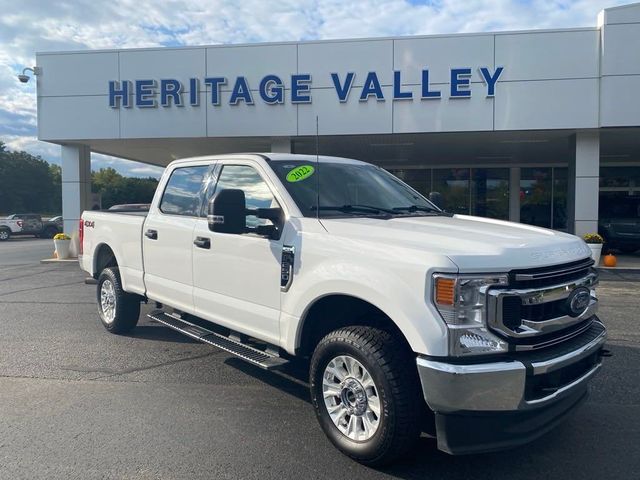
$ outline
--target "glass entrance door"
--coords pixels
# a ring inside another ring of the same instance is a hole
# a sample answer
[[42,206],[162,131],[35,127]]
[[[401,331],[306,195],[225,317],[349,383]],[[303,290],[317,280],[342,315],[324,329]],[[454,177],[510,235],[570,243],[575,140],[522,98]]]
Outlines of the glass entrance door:
[[563,167],[535,167],[521,169],[520,190],[520,222],[528,224],[548,228],[567,230],[567,198],[568,182],[567,177],[568,169]]

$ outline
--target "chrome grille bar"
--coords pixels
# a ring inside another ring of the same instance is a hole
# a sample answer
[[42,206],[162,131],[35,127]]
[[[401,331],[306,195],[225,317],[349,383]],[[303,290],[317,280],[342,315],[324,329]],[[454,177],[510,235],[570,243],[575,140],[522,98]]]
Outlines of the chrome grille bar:
[[537,272],[525,273],[516,273],[514,277],[516,281],[521,282],[549,279],[568,275],[590,268],[594,263],[593,259],[589,258],[578,264],[558,266],[558,269]]
[[[487,292],[487,323],[490,328],[508,338],[512,338],[516,340],[545,335],[563,330],[580,323],[595,315],[597,308],[597,299],[593,290],[598,282],[597,272],[590,272],[582,278],[547,287],[523,289],[501,289],[497,288],[491,289]],[[504,323],[504,313],[503,304],[506,298],[517,297],[523,306],[540,305],[561,300],[568,298],[575,289],[581,287],[585,287],[591,290],[591,297],[585,310],[578,317],[567,314],[540,321],[525,318],[521,318],[516,328],[508,326]]]

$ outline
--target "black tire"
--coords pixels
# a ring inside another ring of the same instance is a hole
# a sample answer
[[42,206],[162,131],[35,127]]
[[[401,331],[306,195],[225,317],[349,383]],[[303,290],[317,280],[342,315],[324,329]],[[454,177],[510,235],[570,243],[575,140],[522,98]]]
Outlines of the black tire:
[[[313,353],[310,369],[310,385],[312,401],[319,422],[323,430],[332,443],[342,452],[358,462],[372,466],[381,466],[392,462],[409,453],[415,446],[420,434],[421,419],[426,408],[420,389],[420,384],[415,365],[415,356],[402,341],[389,332],[376,328],[360,326],[350,326],[332,332],[322,339]],[[340,431],[329,415],[323,394],[323,376],[328,365],[334,358],[345,355],[355,358],[368,372],[374,381],[380,405],[379,423],[372,437],[363,441],[356,441]]]
[[11,235],[11,230],[7,228],[1,228],[0,231],[0,241],[6,241],[10,239]]
[[[103,270],[98,278],[97,289],[97,300],[100,319],[104,327],[112,333],[117,334],[127,333],[137,325],[140,313],[140,297],[136,295],[125,292],[122,288],[118,267],[111,267]],[[113,294],[113,303],[102,301],[103,288],[106,293],[112,290]]]

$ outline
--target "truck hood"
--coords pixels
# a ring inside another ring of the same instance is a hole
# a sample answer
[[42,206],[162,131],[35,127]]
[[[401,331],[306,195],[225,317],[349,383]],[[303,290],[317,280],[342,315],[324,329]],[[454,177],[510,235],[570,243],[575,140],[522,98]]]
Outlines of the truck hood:
[[547,229],[522,224],[471,216],[457,215],[452,217],[434,216],[397,217],[388,220],[363,217],[332,219],[320,219],[329,234],[363,242],[363,249],[368,242],[387,244],[391,248],[404,248],[446,256],[457,265],[461,272],[507,271],[512,269],[529,268],[566,263],[586,258],[591,254],[589,247],[576,236]]

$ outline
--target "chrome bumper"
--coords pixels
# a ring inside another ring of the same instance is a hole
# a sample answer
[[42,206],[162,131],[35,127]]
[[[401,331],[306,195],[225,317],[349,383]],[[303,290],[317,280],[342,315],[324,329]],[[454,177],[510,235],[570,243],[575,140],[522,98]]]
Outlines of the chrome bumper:
[[597,320],[593,322],[603,329],[596,337],[570,351],[551,358],[523,360],[517,359],[487,363],[467,364],[454,364],[421,357],[417,358],[418,370],[422,385],[424,397],[428,405],[433,411],[439,413],[497,411],[521,411],[546,406],[573,394],[583,388],[601,367],[600,358],[585,373],[545,395],[537,398],[526,398],[527,383],[537,376],[547,374],[572,365],[598,352],[602,347],[606,339],[606,328]]

